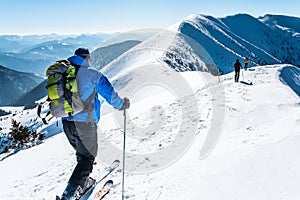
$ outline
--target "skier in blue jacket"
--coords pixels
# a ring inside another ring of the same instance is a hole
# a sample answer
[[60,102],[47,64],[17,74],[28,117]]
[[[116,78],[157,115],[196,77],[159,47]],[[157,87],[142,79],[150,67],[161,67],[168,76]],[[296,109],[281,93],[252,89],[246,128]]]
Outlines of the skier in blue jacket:
[[98,98],[98,94],[102,96],[108,103],[112,105],[115,109],[122,110],[126,109],[130,107],[130,102],[128,98],[120,98],[107,78],[100,72],[90,67],[91,57],[88,49],[84,48],[80,48],[75,51],[75,55],[68,58],[72,65],[76,67],[77,71],[77,81],[80,98],[85,104],[85,111],[83,111],[70,117],[66,117],[62,119],[63,128],[68,140],[74,149],[76,150],[77,164],[69,180],[61,199],[66,200],[71,200],[76,199],[90,187],[96,181],[89,176],[92,171],[98,148],[97,139],[97,124],[100,118],[100,108],[101,104]]

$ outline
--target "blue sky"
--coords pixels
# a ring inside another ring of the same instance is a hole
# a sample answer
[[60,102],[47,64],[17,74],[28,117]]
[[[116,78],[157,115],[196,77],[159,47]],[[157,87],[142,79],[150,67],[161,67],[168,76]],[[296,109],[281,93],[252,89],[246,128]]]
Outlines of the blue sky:
[[261,16],[265,14],[282,14],[292,16],[300,17],[300,0],[146,0],[48,0],[2,0],[0,3],[1,7],[0,16],[0,35],[7,34],[15,34],[19,35],[51,33],[68,34],[127,31],[144,28],[165,28],[183,19],[190,14],[200,14],[211,15],[217,17],[223,17],[239,13],[248,13],[255,17]]

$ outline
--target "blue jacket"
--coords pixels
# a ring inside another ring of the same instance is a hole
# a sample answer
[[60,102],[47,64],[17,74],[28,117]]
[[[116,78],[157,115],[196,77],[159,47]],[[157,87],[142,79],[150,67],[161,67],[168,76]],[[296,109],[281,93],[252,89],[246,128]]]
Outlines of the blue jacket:
[[[115,91],[113,87],[107,78],[100,72],[94,69],[90,68],[89,64],[86,60],[79,56],[76,55],[69,58],[68,59],[73,65],[80,66],[77,75],[77,81],[79,93],[80,96],[83,101],[87,101],[90,96],[94,91],[96,93],[95,98],[93,98],[91,103],[94,104],[94,108],[92,112],[92,116],[95,123],[97,123],[100,119],[100,111],[101,103],[98,97],[98,93],[110,104],[116,109],[121,109],[122,105],[123,105],[123,101]],[[91,121],[89,117],[87,110],[86,112],[81,112],[72,116],[72,120],[68,117],[63,118],[63,120],[67,120],[87,122]]]

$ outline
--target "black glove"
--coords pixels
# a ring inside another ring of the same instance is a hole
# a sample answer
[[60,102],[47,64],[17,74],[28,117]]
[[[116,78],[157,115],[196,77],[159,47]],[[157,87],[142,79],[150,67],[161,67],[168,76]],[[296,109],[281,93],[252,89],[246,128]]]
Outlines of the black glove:
[[126,97],[124,97],[123,100],[123,104],[120,110],[128,109],[130,106],[130,100]]

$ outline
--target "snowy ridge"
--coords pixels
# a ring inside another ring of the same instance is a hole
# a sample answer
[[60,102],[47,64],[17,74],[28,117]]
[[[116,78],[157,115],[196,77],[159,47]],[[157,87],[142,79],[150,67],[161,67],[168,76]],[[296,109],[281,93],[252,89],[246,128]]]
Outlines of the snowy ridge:
[[[299,177],[300,107],[299,101],[300,85],[300,69],[294,66],[298,63],[299,42],[289,30],[296,30],[296,26],[279,23],[274,26],[247,15],[242,14],[221,19],[202,15],[192,15],[169,29],[151,36],[119,56],[100,70],[110,79],[120,95],[130,97],[131,107],[127,112],[127,133],[125,195],[128,200],[144,199],[169,200],[183,199],[194,200],[203,199],[207,200],[222,199],[226,200],[239,199],[247,200],[260,199],[300,199],[299,182],[295,177]],[[12,113],[0,117],[0,133],[9,133],[12,118],[46,136],[44,143],[29,148],[17,149],[0,155],[0,199],[16,200],[37,199],[52,199],[63,192],[76,160],[74,152],[62,131],[62,125],[55,120],[46,126],[36,115],[36,109],[0,107],[0,109]],[[99,149],[97,161],[91,176],[98,176],[107,164],[116,159],[122,160],[123,114],[104,103],[101,112],[101,119],[98,125]],[[233,82],[232,64],[235,60],[247,56],[253,61],[248,71],[241,70],[240,80],[246,84]],[[110,174],[115,184],[107,198],[112,200],[121,198],[121,170]],[[47,113],[46,96],[37,102],[43,104],[42,114]],[[291,61],[295,65],[282,64],[273,64]],[[268,63],[273,65],[256,66],[260,63]],[[284,30],[276,25],[291,28]],[[220,71],[224,74],[218,77]]]
[[295,17],[290,16],[276,15],[270,15],[268,14],[262,17],[259,17],[259,20],[263,21],[262,22],[274,27],[277,27],[285,31],[290,33],[294,36],[299,36],[300,32],[299,23],[300,23],[300,19]]
[[[250,58],[251,62],[250,66],[262,64],[289,63],[300,66],[297,60],[299,50],[298,46],[299,40],[297,40],[295,34],[291,35],[277,28],[270,23],[276,23],[275,19],[269,22],[254,18],[252,16],[244,14],[236,15],[218,19],[211,16],[197,15],[192,15],[170,28],[170,30],[181,33],[187,37],[199,46],[205,49],[210,56],[221,73],[227,73],[233,70],[232,66],[237,57],[242,60],[246,57]],[[290,22],[288,19],[286,19],[286,23]],[[296,21],[298,17],[293,20]]]
[[280,79],[283,83],[287,84],[300,98],[300,86],[299,88],[300,82],[300,70],[297,68],[293,66],[289,66],[280,70]]
[[[223,74],[233,71],[232,66],[237,57],[243,60],[246,56],[250,58],[251,62],[250,67],[260,64],[271,64],[287,62],[293,64],[297,64],[297,60],[291,58],[298,56],[295,50],[298,46],[289,42],[294,50],[289,51],[287,56],[284,47],[277,45],[285,45],[284,37],[283,33],[276,31],[272,32],[271,27],[248,15],[239,14],[234,16],[218,19],[210,16],[198,15],[191,15],[179,22],[173,25],[143,42],[135,48],[160,48],[165,52],[161,59],[167,64],[178,71],[209,71],[214,74]],[[243,33],[243,28],[239,29],[238,27],[243,25],[243,23],[248,23],[249,28],[253,26],[256,31],[255,33],[248,28]],[[283,40],[276,45],[276,38]],[[186,52],[193,52],[189,58]],[[271,47],[265,47],[268,43],[272,43]],[[261,34],[265,35],[259,39]],[[217,69],[219,72],[215,72]]]
[[[300,126],[300,112],[299,97],[288,84],[283,83],[280,79],[288,73],[294,77],[299,77],[299,69],[286,65],[254,67],[254,71],[244,71],[241,80],[254,82],[252,86],[233,82],[233,73],[220,77],[220,81],[208,73],[202,72],[184,72],[180,73],[193,89],[200,112],[194,112],[193,106],[186,108],[192,125],[196,126],[194,139],[185,151],[174,161],[162,168],[159,163],[153,165],[152,156],[137,160],[133,157],[147,153],[161,152],[175,141],[180,123],[181,103],[170,93],[163,91],[156,96],[150,95],[157,90],[156,85],[150,85],[145,88],[134,93],[132,106],[128,114],[132,124],[128,125],[128,139],[126,183],[126,198],[131,200],[140,199],[183,199],[196,200],[200,198],[207,199],[266,199],[296,199],[300,198],[298,187],[299,182],[293,177],[299,176],[298,167],[300,163],[298,154],[300,138],[299,132]],[[0,162],[0,175],[4,181],[0,181],[0,199],[16,200],[37,199],[53,199],[56,194],[61,194],[65,186],[75,160],[75,156],[63,133],[49,138],[42,144],[20,152]],[[208,87],[219,84],[223,85],[225,98],[225,114],[221,137],[209,155],[204,158],[200,156],[201,148],[211,126],[212,114],[212,98]],[[112,145],[117,149],[121,149],[122,141],[122,128],[114,120],[111,112],[106,112],[102,117],[99,127],[101,131],[100,137],[107,139],[99,144],[102,159],[115,159],[118,154],[110,156],[104,151]],[[115,172],[111,177],[116,184],[107,198],[112,199],[119,199],[121,195],[121,172]],[[161,117],[161,109],[165,110],[163,124],[154,124],[152,129],[145,135],[140,135],[140,127],[145,127],[153,122],[150,118]],[[31,124],[29,118],[34,118],[35,109],[20,112],[13,117],[26,124]],[[153,173],[147,172],[135,174],[131,167],[138,169],[143,165],[152,168]],[[133,79],[143,79],[137,67],[130,70]],[[94,176],[105,167],[100,161],[94,170]],[[189,103],[191,99],[188,95],[183,97],[180,101]],[[293,88],[300,88],[299,80],[295,79]],[[2,120],[0,125],[3,129],[8,123]],[[167,75],[169,71],[165,71],[162,76]],[[45,129],[43,124],[38,130]],[[105,105],[105,110],[111,110]],[[23,112],[30,112],[26,116]],[[276,185],[274,190],[274,181]]]
[[[238,55],[235,51],[230,49],[230,48],[226,46],[215,38],[206,28],[202,27],[201,27],[196,23],[195,23],[192,21],[187,21],[184,23],[188,23],[195,27],[200,31],[204,33],[205,35],[211,39],[218,45],[219,45],[226,50],[234,54],[238,57],[241,57],[241,55]],[[219,28],[217,26],[213,27],[218,31],[222,33],[225,37],[229,37],[228,38],[236,43],[236,45],[241,46],[240,44],[235,41],[223,31]],[[208,22],[207,25],[211,26],[214,24],[210,23],[207,19],[204,21]]]

